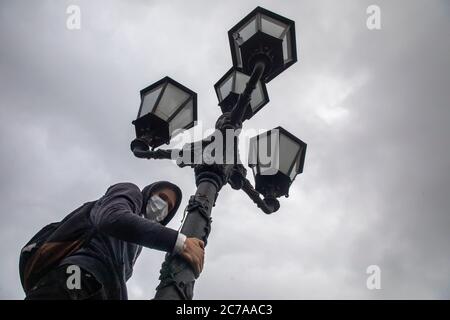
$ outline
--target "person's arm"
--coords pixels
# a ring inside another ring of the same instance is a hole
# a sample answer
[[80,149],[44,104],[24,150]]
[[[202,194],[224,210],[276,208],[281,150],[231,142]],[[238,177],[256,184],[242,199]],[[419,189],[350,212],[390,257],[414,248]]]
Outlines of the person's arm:
[[98,203],[91,212],[91,220],[100,232],[124,241],[131,242],[145,247],[180,255],[191,265],[197,276],[202,271],[204,262],[204,242],[195,238],[188,238],[183,234],[142,217],[138,215],[142,207],[142,193],[136,185],[129,183],[119,183],[109,188],[105,196],[100,199]]
[[139,215],[142,207],[142,195],[140,190],[136,185],[129,183],[119,183],[109,188],[104,197],[101,198],[91,212],[91,220],[96,228],[101,232],[108,235],[124,241],[134,243],[146,247],[167,252],[171,252],[174,250],[178,235],[177,231],[163,226],[156,222],[151,221]]

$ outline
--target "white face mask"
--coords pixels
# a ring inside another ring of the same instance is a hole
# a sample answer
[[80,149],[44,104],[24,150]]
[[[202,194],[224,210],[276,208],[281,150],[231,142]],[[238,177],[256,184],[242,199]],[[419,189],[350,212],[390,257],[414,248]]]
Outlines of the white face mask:
[[146,210],[146,215],[147,219],[152,220],[159,222],[163,221],[167,216],[168,214],[168,206],[167,202],[162,199],[157,195],[153,195],[148,201],[147,203]]

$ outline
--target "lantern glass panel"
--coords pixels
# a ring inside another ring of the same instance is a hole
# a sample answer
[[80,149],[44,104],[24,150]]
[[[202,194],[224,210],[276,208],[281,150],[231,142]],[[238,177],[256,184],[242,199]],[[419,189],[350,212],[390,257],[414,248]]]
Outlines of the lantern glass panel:
[[143,116],[151,112],[156,102],[161,91],[162,87],[158,87],[148,93],[143,97],[142,106],[140,112],[138,116],[139,117]]
[[169,133],[172,137],[173,132],[177,129],[184,129],[188,127],[194,120],[194,110],[193,101],[192,98],[174,118],[173,118],[169,124]]
[[154,114],[166,121],[189,97],[189,94],[170,83],[168,83],[161,99]]
[[246,24],[234,34],[236,40],[238,44],[241,44],[246,41],[251,37],[257,32],[257,17],[259,16],[255,16]]
[[234,92],[239,93],[239,94],[243,92],[245,88],[247,82],[250,77],[247,75],[243,73],[239,72],[235,72],[235,77],[236,77],[234,89]]
[[290,174],[289,170],[294,162],[297,161],[296,156],[300,148],[299,144],[297,143],[287,136],[281,133],[280,133],[279,137],[280,149],[281,153],[280,166],[279,170],[286,175],[289,176]]
[[289,29],[285,34],[283,38],[282,47],[283,45],[283,59],[285,63],[287,63],[293,60],[292,54],[291,37],[291,32]]
[[251,97],[251,101],[250,105],[253,111],[254,111],[260,107],[264,102],[264,97],[261,85],[261,82],[258,82],[258,84],[255,89],[252,93]]
[[[262,84],[259,80],[254,91],[252,92],[250,106],[253,111],[257,110],[265,101],[266,103],[266,99],[263,93]],[[240,72],[236,72],[235,75],[236,79],[235,80],[235,87],[233,91],[236,93],[240,94],[244,92],[246,84],[250,78],[249,76],[245,74]]]
[[265,133],[261,135],[258,143],[259,169],[261,175],[275,175],[279,169],[279,145],[278,140],[277,133],[272,131],[270,134]]
[[255,137],[250,140],[249,156],[249,164],[252,168],[254,174],[269,175],[274,175],[277,173],[279,166],[279,146],[277,134],[274,130],[271,132],[266,132]]
[[258,150],[257,141],[257,136],[250,138],[249,145],[248,165],[252,168],[253,174],[256,175],[257,173],[257,164],[258,166],[257,155]]
[[265,15],[261,15],[261,31],[270,35],[277,38],[281,38],[288,26],[286,25]]
[[222,84],[219,91],[220,95],[219,99],[220,101],[226,98],[231,91],[233,91],[233,77],[234,73],[233,73],[229,75],[229,76]]
[[[299,173],[298,172],[299,167],[300,159],[301,154],[298,154],[300,155],[296,158],[295,163],[291,171],[289,176],[291,181],[294,180],[295,176]],[[302,150],[301,150],[300,153],[304,151]]]

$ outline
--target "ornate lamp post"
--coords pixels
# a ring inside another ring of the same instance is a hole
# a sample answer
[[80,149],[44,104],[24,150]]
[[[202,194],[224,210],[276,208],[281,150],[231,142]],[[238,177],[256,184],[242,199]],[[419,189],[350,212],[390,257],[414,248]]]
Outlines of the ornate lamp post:
[[[234,189],[244,191],[262,211],[269,214],[278,210],[280,206],[277,198],[288,195],[289,188],[297,174],[302,172],[306,149],[306,144],[285,130],[279,127],[251,139],[250,145],[249,164],[255,174],[255,189],[246,177],[247,170],[239,161],[238,153],[231,163],[209,162],[194,163],[186,160],[186,152],[191,153],[195,144],[202,150],[212,143],[210,137],[185,146],[180,150],[155,149],[170,140],[178,129],[186,129],[192,127],[197,116],[196,93],[167,77],[141,91],[141,104],[137,119],[133,121],[136,131],[136,139],[130,144],[135,157],[151,159],[175,159],[180,167],[188,166],[194,168],[197,191],[190,199],[185,211],[186,215],[181,230],[186,236],[199,238],[206,243],[211,229],[211,212],[221,188],[228,183]],[[297,61],[294,22],[260,7],[259,6],[228,32],[233,62],[233,67],[216,83],[215,87],[222,113],[215,125],[216,133],[225,136],[227,130],[233,130],[237,137],[244,121],[249,119],[265,105],[269,100],[265,84],[271,80]],[[162,266],[155,299],[192,299],[195,280],[194,272],[182,258],[167,254]],[[237,151],[237,138],[230,142],[225,139],[223,146],[224,152]],[[268,148],[271,154],[266,156]]]

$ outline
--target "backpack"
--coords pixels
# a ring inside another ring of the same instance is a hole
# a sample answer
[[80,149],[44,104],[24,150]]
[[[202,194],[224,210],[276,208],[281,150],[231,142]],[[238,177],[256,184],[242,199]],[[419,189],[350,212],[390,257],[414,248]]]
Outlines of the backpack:
[[84,204],[72,212],[59,222],[51,223],[44,227],[31,238],[25,245],[20,252],[19,265],[19,270],[21,282],[25,293],[29,292],[41,278],[44,275],[59,264],[62,260],[87,244],[94,234],[95,230],[89,219],[90,213],[96,202],[95,200]]

